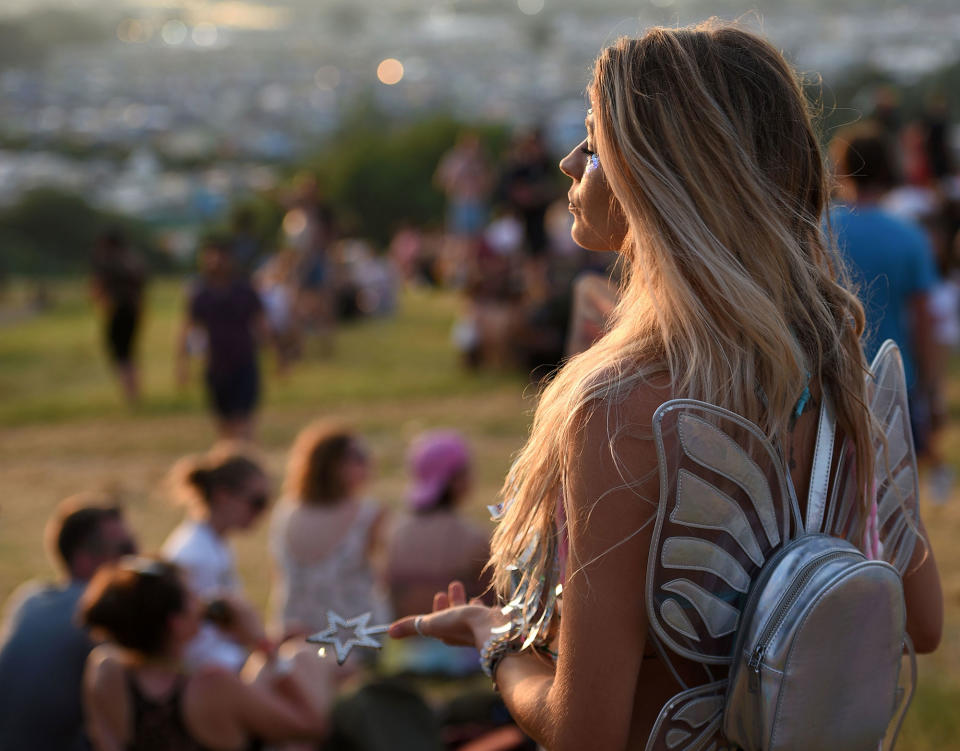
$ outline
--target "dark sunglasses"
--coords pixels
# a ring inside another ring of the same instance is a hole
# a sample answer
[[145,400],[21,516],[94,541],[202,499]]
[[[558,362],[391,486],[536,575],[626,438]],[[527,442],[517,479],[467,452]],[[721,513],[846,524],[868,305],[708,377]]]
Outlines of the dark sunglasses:
[[262,511],[267,508],[269,501],[269,496],[265,493],[261,493],[252,496],[247,499],[252,508],[257,511]]
[[138,554],[138,549],[135,543],[131,540],[127,540],[119,543],[115,547],[113,553],[118,556],[132,556]]

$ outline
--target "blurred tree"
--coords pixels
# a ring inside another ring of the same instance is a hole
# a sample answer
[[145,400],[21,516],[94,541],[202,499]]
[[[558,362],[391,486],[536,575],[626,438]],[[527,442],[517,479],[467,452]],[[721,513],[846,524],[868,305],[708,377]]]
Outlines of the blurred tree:
[[142,253],[152,268],[162,270],[172,268],[172,259],[158,251],[148,228],[143,224],[129,218],[117,216],[91,207],[81,196],[55,189],[42,188],[28,192],[13,206],[0,211],[0,256],[4,257],[4,269],[10,273],[37,274],[55,274],[85,272],[88,268],[90,253],[99,234],[108,228],[117,227],[124,231],[133,246]]
[[368,238],[381,245],[387,244],[395,228],[403,221],[426,225],[443,222],[444,198],[433,184],[433,176],[440,158],[452,145],[461,131],[468,127],[480,134],[492,157],[501,153],[508,139],[508,130],[502,125],[467,126],[446,115],[438,115],[410,124],[389,125],[389,120],[366,100],[347,117],[341,130],[310,164],[326,194],[337,210],[346,232]]
[[0,69],[13,66],[29,68],[41,64],[50,53],[68,46],[100,43],[111,37],[112,29],[106,21],[98,16],[65,9],[45,9],[7,20],[0,21]]

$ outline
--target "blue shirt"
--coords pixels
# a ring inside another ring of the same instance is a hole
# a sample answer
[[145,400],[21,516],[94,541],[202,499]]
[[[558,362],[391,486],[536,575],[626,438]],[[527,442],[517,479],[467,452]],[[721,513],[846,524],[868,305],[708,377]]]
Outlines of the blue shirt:
[[875,206],[853,208],[839,205],[831,208],[830,219],[833,232],[865,309],[866,327],[863,345],[869,363],[885,339],[891,339],[901,348],[908,389],[915,384],[916,372],[910,320],[910,302],[916,295],[928,292],[937,280],[931,245],[921,229]]
[[0,751],[55,751],[82,751],[89,748],[83,730],[81,697],[83,669],[92,644],[86,633],[75,621],[76,607],[85,587],[85,583],[73,582],[65,587],[26,585],[13,595],[7,605],[9,614],[0,640]]

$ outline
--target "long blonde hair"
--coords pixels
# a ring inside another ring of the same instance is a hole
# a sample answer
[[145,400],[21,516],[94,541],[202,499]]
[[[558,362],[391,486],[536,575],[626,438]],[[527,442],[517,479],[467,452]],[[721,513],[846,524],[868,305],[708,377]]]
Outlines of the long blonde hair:
[[529,438],[501,489],[509,507],[492,540],[493,585],[503,597],[511,588],[509,565],[525,557],[525,577],[548,579],[558,535],[554,505],[566,479],[570,450],[587,415],[600,404],[615,402],[642,381],[658,373],[669,379],[674,397],[691,397],[723,406],[757,423],[771,439],[785,435],[795,403],[808,380],[831,394],[840,430],[853,442],[859,489],[872,474],[871,419],[866,403],[864,359],[859,339],[865,325],[862,305],[844,285],[845,276],[834,253],[825,246],[822,221],[829,194],[827,173],[800,81],[780,53],[761,37],[732,25],[712,21],[686,29],[652,28],[639,39],[621,38],[598,57],[589,91],[593,109],[595,145],[605,176],[629,226],[621,252],[625,278],[609,330],[592,348],[567,362],[541,396]]

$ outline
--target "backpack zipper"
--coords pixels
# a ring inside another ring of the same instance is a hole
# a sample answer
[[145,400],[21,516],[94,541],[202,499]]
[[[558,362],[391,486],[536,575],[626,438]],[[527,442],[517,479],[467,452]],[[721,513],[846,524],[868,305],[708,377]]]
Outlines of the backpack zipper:
[[789,611],[818,567],[835,559],[847,556],[856,556],[856,552],[840,550],[823,554],[804,565],[796,579],[778,605],[773,615],[766,625],[748,662],[748,666],[751,671],[749,678],[749,688],[752,693],[760,689],[760,666],[767,647]]

